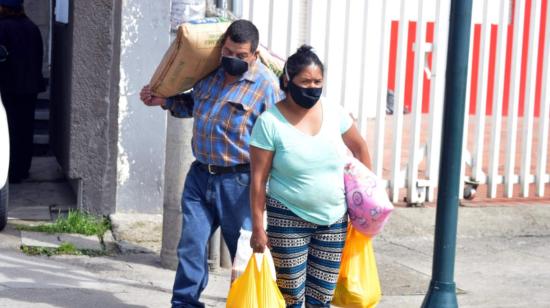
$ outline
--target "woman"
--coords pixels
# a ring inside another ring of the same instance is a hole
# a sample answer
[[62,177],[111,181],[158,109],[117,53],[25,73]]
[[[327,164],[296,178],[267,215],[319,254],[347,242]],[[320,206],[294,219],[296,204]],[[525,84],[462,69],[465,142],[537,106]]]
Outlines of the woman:
[[[370,167],[370,159],[367,146],[350,116],[337,103],[321,101],[324,72],[323,65],[310,46],[303,45],[297,52],[288,58],[280,83],[281,89],[285,91],[286,98],[261,115],[253,128],[250,151],[251,161],[251,204],[253,223],[253,233],[250,242],[254,252],[263,252],[266,246],[270,247],[277,273],[277,283],[285,299],[287,307],[300,307],[305,300],[306,307],[329,307],[338,276],[342,251],[346,236],[347,218],[343,178],[343,170],[346,159],[344,143],[355,157]],[[263,218],[265,208],[267,212],[267,234],[264,230]]]

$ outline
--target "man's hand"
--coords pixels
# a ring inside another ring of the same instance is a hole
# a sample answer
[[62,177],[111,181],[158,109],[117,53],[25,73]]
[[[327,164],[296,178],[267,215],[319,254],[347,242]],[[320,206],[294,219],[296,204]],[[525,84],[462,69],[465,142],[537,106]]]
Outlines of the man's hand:
[[166,100],[165,98],[157,97],[158,96],[153,96],[152,93],[151,89],[149,85],[145,85],[142,89],[140,93],[140,98],[144,103],[145,105],[150,106],[161,106],[165,104]]

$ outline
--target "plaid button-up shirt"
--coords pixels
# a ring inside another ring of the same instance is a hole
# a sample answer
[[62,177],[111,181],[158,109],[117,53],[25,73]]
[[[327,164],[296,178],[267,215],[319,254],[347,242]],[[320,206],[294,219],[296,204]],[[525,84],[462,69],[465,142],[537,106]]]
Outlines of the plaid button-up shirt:
[[173,116],[183,118],[194,117],[192,148],[195,158],[202,163],[220,166],[231,166],[239,164],[249,163],[249,141],[252,128],[259,115],[284,97],[283,93],[279,88],[278,80],[272,72],[258,60],[239,80],[224,87],[225,73],[221,67],[203,79],[196,83],[191,93],[178,95],[168,99],[165,106]]

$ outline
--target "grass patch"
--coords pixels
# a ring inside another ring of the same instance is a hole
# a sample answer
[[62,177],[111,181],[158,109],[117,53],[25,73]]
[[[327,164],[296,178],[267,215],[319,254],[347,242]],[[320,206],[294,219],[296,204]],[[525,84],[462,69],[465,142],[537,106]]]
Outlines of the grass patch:
[[71,243],[64,242],[58,248],[47,247],[21,246],[21,251],[26,254],[30,256],[46,256],[50,257],[56,255],[76,255],[99,256],[106,255],[106,252],[102,251],[92,250],[79,250]]
[[102,238],[105,232],[111,228],[110,221],[106,218],[93,215],[85,212],[68,210],[69,211],[66,217],[58,217],[54,223],[33,226],[19,225],[15,227],[21,231],[28,231],[52,233],[75,233],[89,236],[92,235],[96,235]]
[[71,255],[81,255],[80,251],[71,243],[63,242],[58,248],[46,247],[22,246],[21,245],[21,249],[25,254],[33,256],[40,255],[45,255],[49,256],[62,254]]

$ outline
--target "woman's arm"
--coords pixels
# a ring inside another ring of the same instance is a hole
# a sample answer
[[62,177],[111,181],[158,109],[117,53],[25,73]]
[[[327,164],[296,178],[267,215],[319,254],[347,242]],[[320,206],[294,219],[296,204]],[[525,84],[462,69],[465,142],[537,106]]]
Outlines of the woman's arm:
[[253,226],[250,244],[254,252],[263,252],[266,246],[269,246],[267,235],[264,229],[264,213],[266,197],[266,186],[270,170],[271,170],[274,152],[262,149],[254,146],[250,146],[251,176],[250,198],[250,202]]
[[352,153],[354,157],[361,161],[361,162],[371,170],[372,170],[371,160],[367,144],[363,138],[360,134],[354,122],[351,127],[342,135],[343,140],[345,144]]

